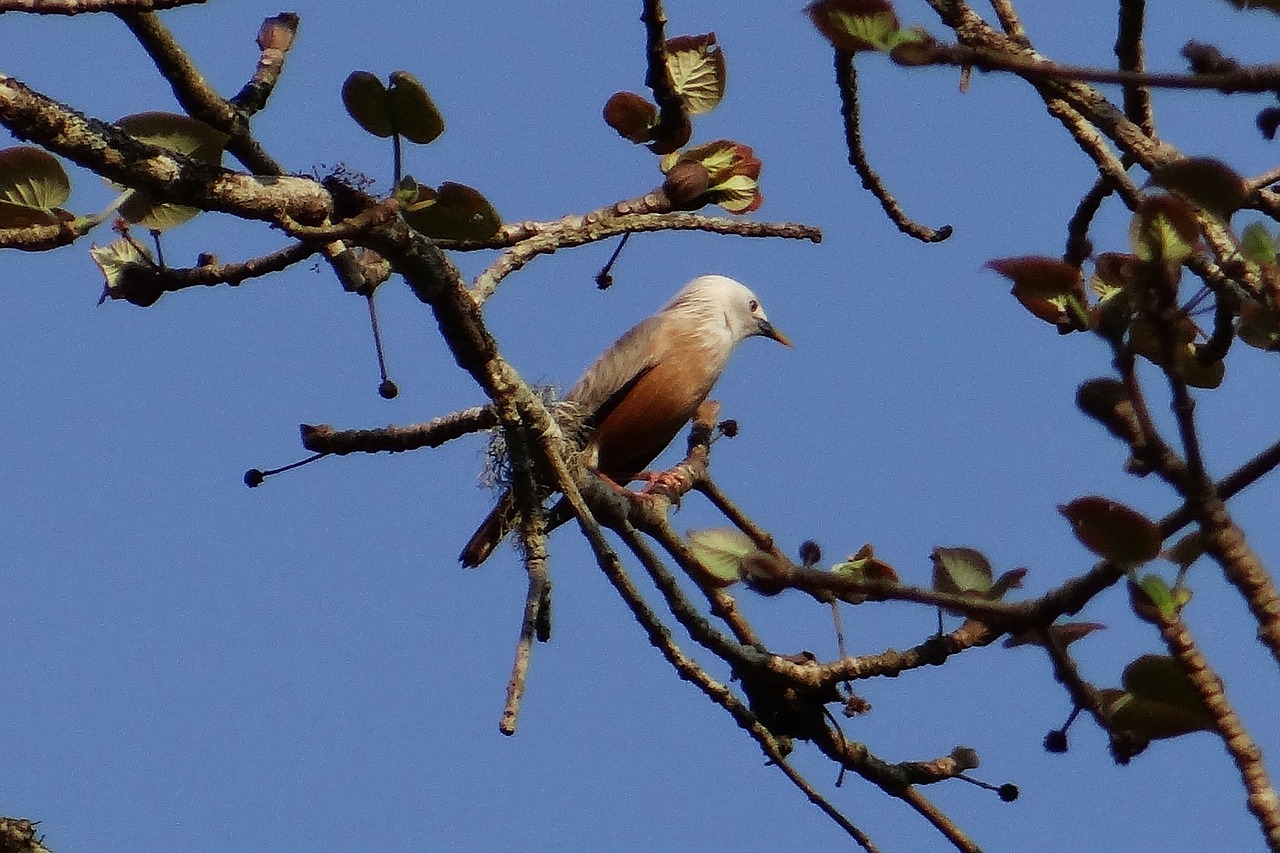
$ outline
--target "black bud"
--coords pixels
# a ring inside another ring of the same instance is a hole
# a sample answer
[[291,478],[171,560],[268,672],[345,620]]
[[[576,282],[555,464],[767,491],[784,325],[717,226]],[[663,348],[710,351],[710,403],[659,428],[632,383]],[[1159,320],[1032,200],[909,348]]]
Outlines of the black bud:
[[1044,747],[1046,751],[1050,753],[1061,754],[1068,751],[1068,739],[1065,730],[1057,729],[1049,732],[1044,739]]
[[1001,800],[1005,802],[1013,802],[1018,798],[1020,793],[1018,787],[1011,783],[1005,783],[999,787],[998,794]]
[[805,540],[799,547],[799,556],[802,563],[805,567],[811,567],[817,564],[821,559],[822,554],[820,546],[812,540]]
[[379,384],[378,393],[382,398],[390,400],[398,396],[398,387],[393,381],[386,379]]
[[259,469],[253,468],[246,471],[243,478],[245,485],[250,488],[255,488],[261,485],[265,480],[265,474]]

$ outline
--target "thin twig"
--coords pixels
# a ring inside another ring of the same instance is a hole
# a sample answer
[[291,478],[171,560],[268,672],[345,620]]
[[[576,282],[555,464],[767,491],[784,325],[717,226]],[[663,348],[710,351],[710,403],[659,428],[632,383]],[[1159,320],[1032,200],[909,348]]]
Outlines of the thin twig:
[[878,175],[871,167],[862,143],[856,71],[853,54],[840,50],[835,50],[835,68],[836,80],[841,100],[841,112],[848,153],[848,162],[854,167],[862,182],[862,186],[875,196],[888,217],[901,232],[927,243],[939,242],[951,236],[953,228],[949,225],[935,229],[919,224],[908,218]]
[[[1114,49],[1121,71],[1139,73],[1144,72],[1144,43],[1145,0],[1120,0],[1117,33]],[[1142,84],[1129,83],[1124,85],[1123,96],[1125,116],[1140,127],[1149,136],[1155,136],[1154,118],[1149,88]]]
[[118,16],[147,52],[164,78],[168,81],[176,99],[191,116],[228,135],[227,149],[247,168],[256,174],[269,175],[283,175],[282,168],[249,133],[247,117],[229,103],[209,84],[171,33],[154,13],[121,11]]
[[796,223],[767,223],[679,212],[633,212],[629,206],[620,210],[617,204],[583,215],[571,215],[552,222],[525,222],[505,227],[493,241],[452,246],[442,243],[446,247],[467,250],[475,248],[508,248],[477,277],[470,291],[477,304],[483,304],[493,293],[502,279],[521,268],[535,257],[629,233],[677,230],[694,230],[747,237],[774,237],[821,242],[822,232],[818,228]]

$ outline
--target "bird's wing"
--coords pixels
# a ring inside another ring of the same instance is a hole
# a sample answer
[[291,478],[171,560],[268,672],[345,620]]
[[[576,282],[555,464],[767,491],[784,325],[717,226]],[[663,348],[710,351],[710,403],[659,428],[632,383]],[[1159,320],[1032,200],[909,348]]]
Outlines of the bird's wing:
[[648,318],[632,328],[601,354],[564,398],[578,405],[588,424],[595,425],[601,422],[640,380],[657,366],[660,353],[657,331],[660,327],[660,314]]

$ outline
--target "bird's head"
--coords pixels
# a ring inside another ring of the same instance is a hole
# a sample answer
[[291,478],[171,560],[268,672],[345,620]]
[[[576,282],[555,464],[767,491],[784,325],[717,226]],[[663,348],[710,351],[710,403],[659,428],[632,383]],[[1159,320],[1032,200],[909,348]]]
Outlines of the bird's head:
[[765,336],[790,348],[791,344],[786,336],[776,329],[769,320],[758,298],[750,289],[736,280],[720,275],[704,275],[691,281],[672,300],[665,310],[699,315],[706,322],[723,325],[733,343],[755,336]]

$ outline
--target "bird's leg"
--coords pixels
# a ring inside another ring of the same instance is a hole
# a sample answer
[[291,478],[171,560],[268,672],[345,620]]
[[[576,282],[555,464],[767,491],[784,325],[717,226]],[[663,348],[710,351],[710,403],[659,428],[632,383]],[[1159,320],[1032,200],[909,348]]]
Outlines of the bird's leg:
[[690,488],[687,475],[677,469],[662,471],[643,471],[636,475],[635,480],[644,480],[645,484],[638,493],[643,496],[656,491],[666,494],[677,507],[680,503],[680,496]]
[[621,485],[608,475],[601,471],[591,466],[587,466],[587,470],[608,486],[618,493],[625,496],[633,496],[634,494],[631,490],[627,489],[625,485]]

